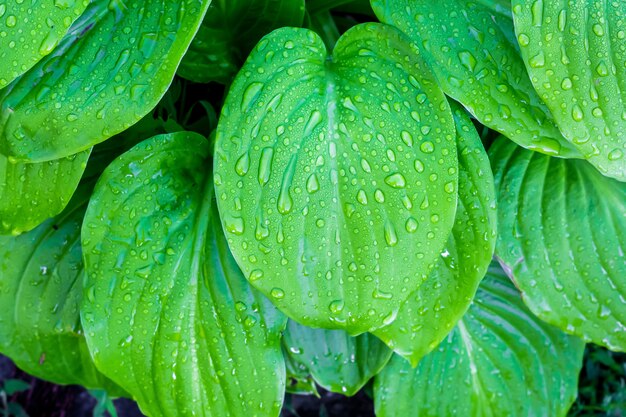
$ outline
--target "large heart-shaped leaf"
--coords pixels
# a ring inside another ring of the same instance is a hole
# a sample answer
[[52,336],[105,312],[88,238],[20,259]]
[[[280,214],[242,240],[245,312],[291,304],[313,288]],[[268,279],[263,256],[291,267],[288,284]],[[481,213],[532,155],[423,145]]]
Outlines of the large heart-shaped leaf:
[[379,19],[383,22],[395,25],[418,43],[446,93],[464,105],[481,123],[503,134],[524,147],[546,153],[567,157],[581,157],[580,153],[562,136],[551,117],[550,112],[534,90],[528,76],[516,42],[510,11],[503,8],[503,2],[452,0],[431,1],[427,0],[372,0],[372,5]]
[[42,58],[50,53],[56,46],[69,29],[71,25],[83,12],[89,4],[88,0],[37,0],[35,1],[3,1],[0,5],[0,36],[2,40],[2,47],[0,51],[0,89],[28,70]]
[[496,253],[522,292],[525,302],[536,315],[548,322],[585,339],[618,350],[626,350],[626,264],[624,256],[626,249],[626,184],[603,176],[586,161],[556,159],[522,149],[500,137],[489,150],[495,177],[499,208],[498,213],[499,232]]
[[30,232],[17,237],[0,236],[0,318],[0,352],[8,356],[23,370],[40,378],[59,384],[79,384],[91,388],[106,388],[113,394],[120,393],[119,389],[96,370],[87,347],[80,323],[79,308],[83,293],[82,281],[83,267],[80,234],[83,217],[94,182],[82,185],[63,213],[49,220]]
[[458,325],[438,348],[423,359],[417,368],[396,354],[385,369],[376,377],[374,386],[376,415],[380,417],[519,416],[564,416],[576,397],[578,374],[582,366],[584,343],[579,339],[569,336],[537,319],[523,304],[518,292],[500,268],[494,265],[480,285],[475,301]]
[[304,326],[289,320],[283,339],[287,354],[302,373],[309,373],[319,385],[330,391],[349,396],[356,394],[368,381],[382,370],[392,356],[392,351],[382,342],[371,334],[366,333],[353,337],[343,330],[337,330],[315,329]]
[[626,182],[626,10],[624,1],[609,2],[598,0],[587,0],[574,2],[563,0],[513,0],[513,8],[517,37],[526,66],[534,87],[551,111],[564,137],[603,174]]
[[16,235],[34,228],[47,219],[60,213],[68,203],[77,187],[86,166],[91,149],[69,157],[47,162],[33,164],[17,162],[0,155],[0,235],[9,234]]
[[214,196],[208,141],[196,134],[181,132],[155,137],[141,143],[114,161],[104,172],[97,185],[87,211],[83,228],[83,244],[87,275],[86,293],[81,312],[88,344],[97,367],[133,395],[145,413],[156,416],[216,415],[221,413],[236,416],[278,416],[282,402],[285,386],[285,369],[280,343],[280,334],[286,321],[263,296],[252,291],[230,254],[220,226]]
[[[39,61],[34,67],[0,91],[0,151],[17,159],[36,162],[56,159],[77,153],[122,131],[136,122],[155,106],[170,84],[179,63],[201,22],[211,0],[178,0],[174,1],[146,0],[127,2],[120,0],[93,0],[52,53]],[[24,20],[26,15],[17,17]]]
[[187,79],[197,82],[205,82],[216,81],[223,83],[229,83],[244,62],[246,57],[261,37],[275,29],[285,26],[302,26],[305,7],[304,0],[214,0],[207,12],[200,28],[184,57],[178,70],[178,74]]
[[357,334],[390,322],[403,301],[428,277],[452,227],[456,205],[457,167],[453,122],[448,104],[415,46],[393,27],[379,24],[362,24],[343,34],[330,57],[320,37],[309,29],[279,28],[259,42],[231,87],[217,131],[215,184],[218,204],[232,252],[249,281],[292,318],[313,327],[339,328]]
[[483,277],[491,261],[496,241],[496,210],[494,181],[489,161],[480,139],[471,121],[460,106],[452,104],[452,108],[457,130],[457,149],[459,161],[459,198],[454,227],[437,265],[425,283],[407,299],[400,309],[394,322],[387,326],[373,332],[398,353],[410,361],[414,366],[446,337],[468,308]]

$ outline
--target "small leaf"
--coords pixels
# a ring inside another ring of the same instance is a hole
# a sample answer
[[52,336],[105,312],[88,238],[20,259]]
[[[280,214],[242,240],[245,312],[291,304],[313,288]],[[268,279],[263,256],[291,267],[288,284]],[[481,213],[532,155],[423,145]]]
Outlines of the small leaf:
[[157,416],[216,415],[221,413],[236,416],[278,416],[285,391],[285,367],[280,345],[280,335],[286,321],[263,296],[251,290],[230,254],[222,233],[215,204],[208,140],[194,133],[180,132],[155,137],[139,144],[115,160],[101,176],[88,207],[82,234],[87,274],[86,293],[81,312],[88,344],[98,368],[132,394],[145,414]]
[[552,158],[522,149],[500,137],[491,147],[489,153],[495,177],[499,208],[498,214],[499,234],[495,253],[522,293],[525,301],[531,310],[542,319],[570,333],[614,350],[626,350],[626,303],[623,299],[626,295],[626,263],[623,256],[626,251],[626,184],[603,176],[588,163],[583,161]]
[[17,379],[8,379],[3,382],[1,390],[8,396],[11,396],[17,393],[29,390],[31,388],[29,384],[24,381]]
[[392,351],[373,335],[366,333],[353,337],[342,330],[335,330],[315,329],[304,326],[289,320],[283,339],[287,354],[294,363],[304,372],[308,372],[318,384],[329,391],[349,396],[355,395],[370,379],[381,371],[391,357]]
[[372,0],[372,5],[376,14],[382,22],[394,25],[411,37],[421,48],[422,54],[430,64],[446,94],[463,104],[481,123],[503,134],[520,145],[537,151],[564,157],[581,157],[580,153],[561,135],[551,116],[550,112],[535,92],[526,72],[515,38],[513,23],[509,7],[504,8],[503,1],[492,1],[468,2],[460,0],[445,0],[434,2],[427,0]]
[[80,243],[80,233],[83,217],[94,182],[81,185],[65,210],[54,218],[48,220],[33,230],[17,237],[0,236],[0,338],[0,352],[13,360],[19,368],[39,378],[59,384],[79,384],[91,388],[104,388],[119,396],[121,391],[95,369],[82,332],[79,309],[82,293],[83,264]]
[[83,13],[89,2],[83,1],[45,0],[41,1],[17,1],[13,2],[3,1],[0,5],[0,32],[2,39],[2,48],[0,52],[0,89],[28,70],[42,58],[51,53],[65,35],[74,21]]
[[516,416],[541,416],[564,417],[576,397],[578,374],[582,366],[584,343],[579,339],[567,335],[537,319],[523,304],[516,289],[499,267],[494,264],[481,284],[473,304],[457,326],[437,349],[428,355],[414,368],[400,356],[394,355],[389,364],[375,379],[375,408],[377,417]]
[[454,227],[437,265],[426,282],[403,304],[394,322],[389,325],[372,332],[415,366],[424,356],[438,345],[449,333],[469,307],[480,282],[484,276],[491,261],[496,241],[496,211],[494,181],[488,157],[482,145],[479,137],[471,121],[459,105],[452,104],[452,108],[457,130],[457,149],[459,161],[459,198]]
[[[295,362],[287,352],[283,351],[285,360],[287,379],[286,392],[290,394],[305,395],[313,395],[319,398],[319,394],[315,382],[308,372],[308,370],[301,365]],[[287,407],[287,403],[283,405],[283,410]]]
[[246,57],[261,37],[275,29],[285,26],[302,26],[305,8],[304,0],[231,0],[227,2],[221,1],[214,1],[207,12],[200,28],[184,57],[178,70],[178,75],[194,82],[204,82],[216,81],[226,84],[230,82],[235,74],[244,62]]
[[591,163],[603,174],[626,182],[626,53],[624,49],[626,28],[626,10],[623,2],[609,2],[597,0],[586,0],[573,3],[565,0],[513,0],[513,7],[516,32],[525,64],[535,89],[551,111],[563,135]]
[[[55,49],[27,72],[0,91],[0,152],[23,161],[38,162],[62,158],[82,151],[124,130],[139,120],[155,106],[166,91],[171,82],[177,67],[201,22],[211,0],[139,0],[132,2],[120,0],[93,0],[81,16],[74,23]],[[16,16],[21,20],[28,18],[28,14]]]
[[27,163],[15,162],[0,155],[0,235],[12,234],[16,235],[34,228],[49,218],[57,215],[65,208],[77,187],[85,169],[91,150],[88,150],[69,157],[42,163]]
[[457,166],[453,122],[448,105],[426,64],[421,61],[417,50],[399,31],[382,24],[362,24],[343,34],[330,57],[320,37],[310,30],[290,28],[278,29],[260,41],[232,85],[217,129],[215,178],[218,203],[231,250],[249,281],[294,320],[313,327],[344,329],[355,334],[388,324],[408,295],[419,287],[431,271],[451,229],[456,208]]

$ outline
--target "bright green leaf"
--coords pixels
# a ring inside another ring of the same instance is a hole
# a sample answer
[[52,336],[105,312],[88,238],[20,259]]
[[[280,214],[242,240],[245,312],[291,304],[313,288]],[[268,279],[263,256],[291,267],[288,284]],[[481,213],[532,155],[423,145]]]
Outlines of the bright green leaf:
[[33,0],[29,1],[0,1],[0,37],[2,41],[2,47],[0,51],[0,90],[28,70],[42,58],[51,53],[68,31],[73,22],[83,13],[90,1],[86,0],[72,1],[54,0]]
[[516,32],[522,55],[534,87],[551,111],[564,137],[603,174],[622,181],[626,181],[626,10],[624,2],[609,2],[597,0],[587,0],[575,2],[563,0],[513,0],[513,7]]
[[367,333],[354,337],[342,330],[335,330],[315,329],[304,326],[290,320],[283,337],[286,353],[302,372],[308,372],[318,384],[327,390],[349,396],[355,395],[370,379],[380,372],[392,356],[392,351],[382,342],[371,334]]
[[496,210],[494,182],[489,160],[478,135],[470,119],[458,105],[452,105],[457,129],[457,150],[459,161],[459,198],[454,227],[437,265],[426,282],[403,304],[394,322],[373,333],[415,366],[421,358],[437,346],[449,333],[468,308],[480,283],[491,261],[496,241]]
[[302,26],[305,8],[304,0],[214,0],[205,17],[197,34],[184,57],[178,70],[178,74],[187,79],[197,82],[205,82],[216,81],[226,84],[230,82],[243,63],[248,54],[259,40],[266,34],[275,29],[285,26]]
[[584,342],[538,320],[523,304],[516,289],[498,266],[494,265],[480,285],[475,301],[461,321],[440,346],[421,361],[417,368],[412,369],[409,362],[396,354],[375,380],[375,405],[377,417],[437,417],[460,416],[466,417],[537,416],[564,417],[576,397],[578,374],[582,366]]
[[402,302],[423,283],[434,266],[452,228],[456,206],[457,166],[453,120],[446,100],[415,47],[397,30],[382,24],[362,24],[343,34],[330,57],[320,37],[307,29],[284,28],[273,32],[258,44],[230,89],[217,130],[215,179],[218,204],[231,250],[249,281],[293,319],[314,327],[345,329],[354,334],[382,326],[392,320]]
[[86,293],[81,312],[86,337],[97,367],[133,395],[145,414],[157,416],[217,415],[223,413],[234,416],[278,416],[285,389],[285,369],[280,343],[280,334],[286,321],[261,294],[252,291],[231,256],[221,229],[215,204],[208,141],[195,133],[181,132],[155,137],[141,143],[114,161],[101,176],[87,211],[82,234],[87,274]]
[[626,264],[624,256],[626,249],[626,184],[603,176],[587,162],[552,158],[520,148],[500,137],[491,147],[489,153],[493,168],[499,205],[498,216],[499,232],[496,253],[520,289],[529,308],[542,319],[566,331],[615,350],[626,350],[626,281]]
[[78,153],[124,130],[147,114],[158,102],[169,86],[179,63],[201,22],[211,0],[178,0],[174,1],[146,0],[127,2],[120,0],[94,0],[51,54],[42,59],[30,70],[0,91],[0,151],[17,159],[35,162],[56,159]]
[[97,371],[91,359],[80,323],[79,308],[83,293],[82,281],[83,267],[80,234],[83,217],[93,185],[82,185],[65,210],[58,216],[48,220],[30,232],[14,237],[0,236],[0,329],[0,352],[9,357],[24,371],[43,379],[59,384],[79,384],[92,388],[106,388],[117,394],[121,391]]
[[[503,134],[524,147],[565,157],[581,157],[580,153],[565,140],[552,120],[550,112],[535,92],[529,79],[515,39],[513,24],[510,11],[503,9],[502,3],[485,0],[477,3],[460,0],[443,0],[435,2],[428,0],[372,0],[372,6],[381,21],[398,27],[420,45],[425,58],[429,61],[446,94],[463,104],[481,123]],[[488,7],[483,3],[491,3]]]
[[49,218],[57,215],[65,208],[77,187],[85,169],[91,150],[87,150],[76,155],[47,162],[31,164],[11,161],[0,154],[0,235],[12,234],[16,235],[34,228]]

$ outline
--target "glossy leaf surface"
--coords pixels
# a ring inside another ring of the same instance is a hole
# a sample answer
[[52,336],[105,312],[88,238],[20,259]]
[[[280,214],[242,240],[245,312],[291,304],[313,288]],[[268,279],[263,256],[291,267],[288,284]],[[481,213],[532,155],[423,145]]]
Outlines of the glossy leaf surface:
[[36,162],[56,159],[77,153],[122,131],[139,120],[155,106],[170,84],[179,63],[201,22],[210,0],[181,0],[171,1],[143,0],[132,2],[117,0],[94,0],[52,52],[37,63],[34,67],[0,91],[0,151],[17,159]]
[[496,208],[494,182],[488,157],[472,122],[460,106],[454,104],[452,108],[457,130],[457,149],[459,161],[459,198],[454,227],[437,265],[426,282],[402,305],[394,322],[373,332],[399,354],[416,366],[420,359],[437,346],[449,333],[469,307],[480,282],[484,276],[491,261],[496,241]]
[[48,220],[33,230],[17,237],[0,236],[0,329],[0,353],[8,356],[24,371],[43,379],[59,384],[79,384],[91,388],[108,388],[113,395],[121,391],[97,371],[91,359],[80,323],[79,308],[83,293],[83,266],[80,239],[81,226],[93,184],[82,185],[65,210],[56,217]]
[[84,172],[91,150],[87,150],[76,155],[47,162],[30,164],[12,161],[0,154],[0,235],[12,234],[16,235],[34,228],[49,218],[57,215],[63,210],[70,200]]
[[392,351],[382,342],[371,334],[367,333],[354,337],[342,330],[313,329],[299,324],[290,319],[283,337],[283,342],[287,352],[295,366],[302,373],[309,373],[318,384],[327,390],[349,396],[356,394],[370,379],[380,372],[392,356]]
[[285,26],[302,26],[305,7],[304,0],[214,0],[209,8],[200,28],[184,57],[178,70],[178,74],[187,79],[197,82],[204,82],[217,81],[223,83],[229,83],[244,62],[248,54],[259,40],[266,34],[275,29]]
[[536,90],[552,112],[563,135],[603,174],[626,182],[626,3],[622,1],[607,2],[596,0],[588,0],[573,2],[563,0],[545,1],[513,0],[513,8],[517,37],[527,69]]
[[145,414],[162,416],[211,415],[226,414],[236,416],[278,416],[285,390],[285,367],[280,345],[280,334],[286,321],[263,296],[252,291],[230,254],[217,217],[209,155],[209,142],[197,134],[182,132],[152,138],[136,146],[110,164],[100,179],[88,208],[83,228],[83,242],[87,272],[86,295],[81,313],[89,346],[98,368],[132,394]]
[[372,5],[380,21],[396,26],[410,36],[422,49],[446,94],[463,104],[481,123],[501,133],[522,146],[542,152],[567,157],[581,157],[580,153],[562,136],[553,121],[550,112],[535,91],[528,76],[516,41],[510,12],[502,8],[502,2],[451,0],[433,2],[428,0],[372,0]]
[[336,328],[358,333],[382,326],[392,320],[401,303],[428,277],[452,227],[456,205],[457,167],[453,121],[447,102],[415,47],[397,30],[382,24],[362,24],[343,34],[330,57],[320,37],[306,29],[284,28],[273,32],[258,44],[231,87],[217,131],[215,184],[219,208],[232,252],[250,282],[271,298],[272,302],[293,319],[315,327]]
[[526,303],[537,316],[566,331],[615,350],[626,350],[626,280],[626,264],[624,256],[626,249],[626,184],[603,176],[586,161],[556,159],[522,149],[500,137],[492,146],[489,153],[496,181],[499,209],[498,214],[499,232],[496,253],[522,292]]
[[3,1],[0,5],[0,36],[2,40],[2,47],[0,51],[0,90],[17,77],[24,73],[55,48],[61,39],[67,32],[74,21],[83,13],[90,1],[86,0],[73,1],[61,0],[34,0],[30,1]]
[[494,416],[564,416],[576,397],[578,374],[582,366],[584,342],[538,320],[523,304],[516,289],[500,268],[494,264],[480,286],[473,304],[457,326],[437,349],[425,357],[415,369],[397,354],[375,380],[374,392],[376,415],[380,417],[437,417],[460,416],[475,417]]

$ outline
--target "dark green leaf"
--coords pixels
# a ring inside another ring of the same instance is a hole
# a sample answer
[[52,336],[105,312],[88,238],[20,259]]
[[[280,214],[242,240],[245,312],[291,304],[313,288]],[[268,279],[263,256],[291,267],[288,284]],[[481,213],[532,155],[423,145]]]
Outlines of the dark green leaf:
[[527,74],[515,40],[513,24],[510,12],[498,1],[483,0],[477,3],[463,0],[443,0],[434,2],[429,0],[371,0],[374,10],[381,21],[395,25],[421,46],[425,59],[429,61],[445,92],[463,105],[483,124],[502,133],[522,146],[542,152],[567,157],[581,157],[580,153],[561,135],[552,118],[549,110],[535,92]]
[[396,354],[375,380],[375,407],[377,417],[437,417],[460,416],[468,417],[533,416],[561,417],[566,415],[576,396],[577,380],[582,364],[584,344],[580,339],[567,335],[537,319],[523,304],[518,292],[500,268],[494,264],[480,285],[475,301],[461,321],[440,346],[421,361],[417,368]]
[[513,0],[513,7],[516,32],[522,55],[534,87],[551,111],[564,137],[603,174],[626,182],[626,5],[623,1],[583,0],[575,2],[564,0]]
[[446,99],[414,46],[397,30],[382,24],[361,24],[343,34],[330,57],[320,37],[309,29],[281,28],[260,41],[230,89],[217,130],[215,183],[219,208],[232,252],[251,283],[265,293],[284,312],[301,323],[317,327],[345,329],[356,334],[390,323],[404,299],[421,285],[434,266],[454,223],[457,188],[457,166],[453,121]]
[[308,372],[319,385],[330,391],[350,396],[354,395],[374,376],[379,373],[391,357],[392,351],[386,347],[384,343],[372,335],[367,333],[352,337],[342,330],[335,330],[315,329],[304,326],[289,320],[283,340],[287,354],[295,364],[303,372]]
[[197,82],[205,82],[216,81],[226,84],[230,82],[255,44],[266,34],[275,29],[285,26],[302,26],[305,8],[304,0],[214,0],[206,15],[198,32],[184,57],[178,70],[178,74],[187,79]]
[[24,381],[17,379],[8,379],[3,382],[1,390],[8,396],[10,396],[16,393],[22,392],[30,389],[30,385]]
[[[195,33],[211,0],[139,0],[132,2],[121,0],[93,0],[52,53],[39,61],[34,67],[0,91],[0,151],[17,159],[37,162],[56,159],[77,153],[122,131],[139,120],[155,106],[170,85],[176,69]],[[28,15],[19,15],[18,19],[24,20]]]
[[33,230],[17,237],[0,236],[0,329],[0,352],[9,357],[24,371],[43,379],[60,384],[79,384],[92,388],[104,388],[112,390],[112,394],[119,394],[119,390],[95,369],[84,338],[80,322],[79,309],[82,296],[83,263],[80,242],[80,233],[83,217],[93,184],[82,185],[65,210],[55,218],[50,219]]
[[47,219],[60,213],[68,203],[78,184],[85,169],[91,150],[87,150],[76,155],[48,162],[30,164],[17,162],[0,155],[0,235],[12,234],[16,235],[34,228]]
[[626,281],[626,264],[624,256],[626,249],[626,184],[603,176],[587,162],[552,158],[520,148],[501,137],[491,147],[489,153],[495,177],[499,208],[498,215],[499,232],[496,253],[520,289],[529,308],[542,319],[566,331],[615,350],[626,350]]
[[87,272],[86,293],[81,312],[87,340],[98,368],[132,394],[145,414],[159,416],[216,415],[222,413],[235,416],[278,416],[285,389],[284,361],[280,346],[280,334],[286,321],[262,295],[252,291],[231,256],[220,226],[214,196],[208,141],[195,133],[180,132],[155,137],[141,143],[114,161],[101,176],[87,211],[82,234]]
[[496,209],[494,183],[489,160],[478,135],[470,119],[458,105],[452,105],[457,129],[457,149],[459,161],[459,199],[454,227],[438,263],[428,279],[402,306],[395,321],[388,326],[378,329],[373,333],[416,366],[423,356],[436,347],[448,334],[467,310],[482,279],[491,261],[496,241]]

